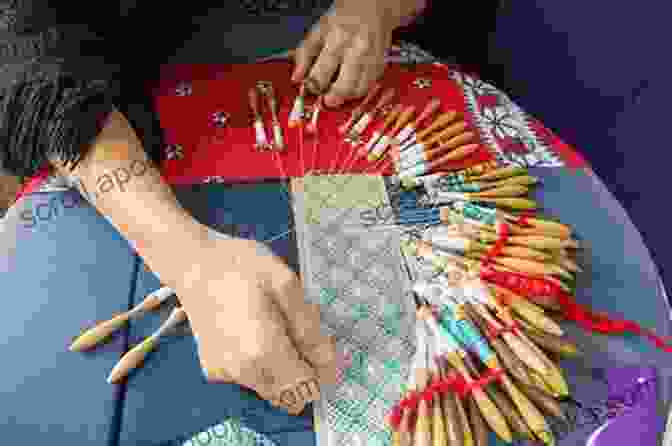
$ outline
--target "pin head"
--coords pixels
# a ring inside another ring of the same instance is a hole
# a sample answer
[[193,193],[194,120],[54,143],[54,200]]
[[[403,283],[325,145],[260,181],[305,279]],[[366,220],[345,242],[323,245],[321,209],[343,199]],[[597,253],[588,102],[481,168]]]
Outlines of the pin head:
[[221,111],[217,111],[211,114],[211,121],[214,126],[218,128],[222,128],[226,127],[230,120],[230,114],[226,112]]
[[178,144],[169,144],[164,148],[166,159],[171,160],[181,160],[184,156],[184,152],[182,146]]
[[175,89],[175,95],[183,97],[192,95],[193,91],[191,84],[186,82],[181,82]]
[[258,81],[256,84],[257,89],[264,94],[268,94],[271,91],[272,87],[272,83],[269,81]]
[[413,85],[418,88],[423,89],[428,88],[432,86],[432,80],[428,78],[418,78],[414,80]]

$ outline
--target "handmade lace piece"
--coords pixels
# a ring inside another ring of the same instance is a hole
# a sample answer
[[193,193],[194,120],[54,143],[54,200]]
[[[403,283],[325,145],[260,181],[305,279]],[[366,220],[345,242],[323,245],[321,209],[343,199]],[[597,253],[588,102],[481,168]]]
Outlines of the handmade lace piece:
[[389,445],[389,434],[384,418],[400,394],[400,385],[408,373],[408,365],[415,349],[412,330],[414,317],[413,300],[403,291],[410,289],[403,273],[399,248],[401,231],[395,227],[371,229],[362,217],[365,211],[388,203],[382,177],[340,176],[296,178],[292,184],[294,195],[297,237],[303,276],[308,298],[321,306],[322,323],[325,330],[335,338],[338,350],[346,359],[338,384],[323,391],[323,398],[316,409],[323,425],[318,432],[319,445]]

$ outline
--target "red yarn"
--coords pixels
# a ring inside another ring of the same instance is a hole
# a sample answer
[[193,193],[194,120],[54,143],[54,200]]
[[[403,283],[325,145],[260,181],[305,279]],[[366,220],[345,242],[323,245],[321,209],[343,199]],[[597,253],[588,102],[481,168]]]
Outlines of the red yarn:
[[505,245],[508,240],[510,234],[510,230],[509,226],[505,223],[501,223],[500,227],[503,229],[499,232],[499,236],[497,240],[493,246],[488,250],[483,261],[483,264],[486,265],[490,263],[494,257],[496,257],[500,255]]
[[403,412],[402,411],[401,407],[399,405],[395,405],[392,409],[390,414],[389,417],[389,421],[392,428],[397,429],[399,426],[401,422]]
[[530,227],[533,226],[529,223],[528,218],[530,218],[534,217],[534,214],[530,212],[524,212],[519,215],[517,220],[515,222],[516,225],[524,227]]
[[445,392],[442,392],[443,387],[442,384],[443,380],[441,379],[435,379],[430,385],[428,388],[435,394],[440,394]]
[[511,324],[505,325],[499,328],[495,328],[489,325],[488,327],[488,331],[491,336],[496,338],[500,336],[506,332],[510,332],[517,333],[519,326],[518,322],[514,320]]
[[428,386],[421,394],[421,399],[430,404],[432,403],[435,392],[433,390],[431,386]]
[[413,411],[417,410],[417,409],[421,396],[417,391],[411,391],[407,397],[401,402],[402,408],[410,409]]
[[660,349],[672,353],[671,337],[664,338],[657,335],[653,331],[643,328],[635,322],[627,320],[613,319],[605,315],[593,312],[588,306],[578,304],[574,298],[554,283],[544,279],[527,277],[516,273],[499,271],[489,267],[483,267],[480,275],[483,280],[493,283],[508,289],[517,294],[533,299],[538,296],[549,296],[554,297],[562,308],[565,318],[574,321],[586,330],[607,334],[620,334],[629,333],[648,338],[653,343]]
[[499,380],[503,374],[504,370],[500,368],[496,369],[488,369],[482,376],[475,380],[470,383],[462,382],[461,387],[458,391],[458,394],[463,398],[474,390],[482,388],[495,380]]

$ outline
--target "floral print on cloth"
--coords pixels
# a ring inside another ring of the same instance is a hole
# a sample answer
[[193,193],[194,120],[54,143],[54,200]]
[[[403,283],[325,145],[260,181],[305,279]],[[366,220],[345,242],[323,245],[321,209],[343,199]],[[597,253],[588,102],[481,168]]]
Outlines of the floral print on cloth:
[[533,119],[500,90],[474,76],[463,73],[457,70],[451,70],[451,76],[463,89],[467,109],[470,114],[474,124],[479,130],[483,141],[502,164],[526,167],[553,167],[564,166],[564,162],[539,133]]
[[180,438],[167,442],[161,444],[156,446],[277,446],[277,444],[264,435],[249,429],[242,425],[239,420],[233,418],[229,418],[197,434],[190,438],[184,439]]

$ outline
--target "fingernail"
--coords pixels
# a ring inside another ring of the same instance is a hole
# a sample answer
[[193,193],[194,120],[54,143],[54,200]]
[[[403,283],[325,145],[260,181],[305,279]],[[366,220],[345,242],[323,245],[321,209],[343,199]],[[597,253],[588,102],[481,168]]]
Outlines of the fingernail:
[[325,99],[325,103],[327,106],[328,107],[336,107],[340,105],[341,103],[340,99],[336,97],[332,96],[327,96]]

